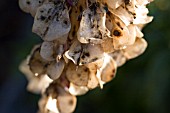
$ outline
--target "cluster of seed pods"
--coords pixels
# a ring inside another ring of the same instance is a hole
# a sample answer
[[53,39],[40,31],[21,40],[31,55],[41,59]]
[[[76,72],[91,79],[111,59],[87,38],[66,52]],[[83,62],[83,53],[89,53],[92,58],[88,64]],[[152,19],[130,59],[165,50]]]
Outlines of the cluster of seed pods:
[[115,76],[117,68],[123,65],[127,60],[135,58],[144,52],[147,46],[147,42],[143,38],[142,28],[148,23],[152,21],[153,17],[147,15],[149,11],[145,6],[153,0],[19,0],[19,5],[22,10],[30,14],[34,17],[34,21],[32,31],[42,38],[43,42],[40,44],[35,46],[26,60],[22,62],[20,69],[26,76],[29,81],[27,89],[32,92],[43,95],[39,102],[39,109],[38,113],[70,113],[74,112],[76,105],[76,96],[85,94],[87,92],[97,87],[103,88],[104,84],[112,80]]

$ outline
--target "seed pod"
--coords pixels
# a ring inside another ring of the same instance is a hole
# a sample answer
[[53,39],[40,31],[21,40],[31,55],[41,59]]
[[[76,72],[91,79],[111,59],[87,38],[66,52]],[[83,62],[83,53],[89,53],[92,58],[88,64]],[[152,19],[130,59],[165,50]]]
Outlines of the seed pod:
[[102,6],[101,4],[97,3],[93,3],[89,8],[83,11],[82,18],[81,20],[79,29],[77,35],[78,40],[82,43],[91,43],[89,42],[96,44],[98,44],[102,42],[102,39],[106,39],[106,38],[110,37],[110,33],[108,29],[107,29],[105,25],[106,17],[106,11]]
[[66,39],[71,28],[71,24],[70,22],[68,10],[66,6],[61,2],[59,2],[56,4],[49,2],[50,3],[45,3],[40,7],[38,9],[35,18],[32,31],[40,36],[43,40],[47,41],[51,41],[59,39],[60,40],[64,38],[65,39]]
[[22,10],[27,13],[29,13],[34,17],[37,11],[38,7],[39,7],[43,4],[44,0],[19,0],[19,5]]
[[[50,109],[50,111],[56,113],[56,111],[58,111],[60,112],[58,113],[72,113],[75,109],[77,101],[76,97],[72,95],[68,92],[55,81],[54,82],[50,84],[48,88],[46,89],[45,96],[49,97],[47,98],[52,98],[50,102],[47,102],[46,107],[49,111]],[[54,112],[54,109],[55,111],[55,112]]]
[[42,43],[40,53],[41,57],[47,60],[48,61],[54,61],[55,60],[54,57],[54,43],[52,42],[48,42],[46,41]]
[[40,52],[40,46],[39,45],[35,47],[33,48],[35,49],[33,49],[29,59],[29,63],[28,64],[30,68],[30,69],[32,72],[32,73],[36,75],[36,76],[41,75],[46,73],[46,68],[48,65],[48,61],[47,61],[41,57],[39,50]]
[[89,89],[85,86],[78,86],[72,83],[70,83],[69,87],[68,91],[69,89],[70,94],[77,96],[82,95],[83,95],[89,91]]
[[[43,111],[45,111],[45,113],[60,113],[58,107],[57,107],[57,102],[59,101],[56,99],[51,97],[50,95],[49,97],[46,97],[48,99],[46,100],[45,107],[41,109],[44,109]],[[43,113],[44,113],[44,112]]]
[[115,76],[117,68],[116,62],[111,58],[113,57],[111,57],[107,54],[105,54],[104,61],[101,68],[97,71],[97,77],[99,81],[100,87],[103,88],[103,84],[105,84],[107,82],[111,81]]
[[76,97],[72,95],[65,91],[63,90],[65,89],[60,88],[59,91],[60,89],[60,93],[59,93],[57,98],[58,102],[57,102],[59,110],[61,113],[72,113],[75,109],[77,101]]
[[91,44],[86,44],[88,45],[83,45],[83,50],[81,54],[80,61],[79,65],[81,65],[89,63],[94,62],[102,58],[103,56],[103,50],[101,46],[100,45],[96,45],[95,43],[95,45]]
[[24,74],[25,74],[29,82],[32,78],[36,77],[35,76],[30,69],[29,64],[28,66],[28,62],[29,61],[26,60],[22,61],[19,67],[19,70]]
[[109,57],[110,56],[113,58],[117,65],[117,67],[119,67],[126,63],[127,58],[124,56],[124,52],[120,50],[117,50],[112,53],[109,53]]
[[126,46],[128,47],[123,50],[124,51],[124,55],[128,58],[126,59],[131,59],[136,57],[142,54],[145,50],[147,46],[147,42],[142,38],[137,38],[134,44],[129,46]]
[[[109,13],[110,14],[106,17],[108,18],[107,21],[108,19],[107,23],[108,23],[107,25],[110,30],[111,30],[113,40],[113,44],[114,48],[118,50],[119,49],[125,48],[123,47],[127,45],[131,45],[135,42],[136,34],[136,30],[134,25],[132,25],[126,26],[119,18],[114,15]],[[112,25],[108,25],[109,24],[111,23],[112,23]]]
[[27,90],[34,93],[39,94],[44,92],[45,90],[53,80],[51,79],[46,75],[42,75],[38,77],[35,77],[31,79],[30,80],[27,86]]
[[80,56],[82,52],[82,47],[81,43],[77,40],[75,40],[73,44],[71,46],[69,50],[65,52],[65,56],[69,59],[73,61],[74,64],[78,65],[80,60]]
[[78,86],[87,86],[89,77],[89,69],[85,66],[77,66],[77,67],[71,62],[70,62],[67,67],[66,74],[67,79],[74,84]]
[[90,90],[95,88],[98,87],[99,83],[97,78],[96,75],[97,71],[97,67],[96,63],[90,63],[85,66],[88,67],[90,72],[89,75],[88,83],[87,86]]
[[51,79],[55,80],[59,78],[64,69],[65,64],[64,60],[61,59],[61,60],[57,62],[52,62],[49,66],[48,64],[47,70],[47,74]]

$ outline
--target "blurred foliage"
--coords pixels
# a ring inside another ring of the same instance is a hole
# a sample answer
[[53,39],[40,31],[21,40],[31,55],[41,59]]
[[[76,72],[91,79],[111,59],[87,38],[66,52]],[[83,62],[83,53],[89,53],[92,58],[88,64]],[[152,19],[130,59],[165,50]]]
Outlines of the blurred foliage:
[[[150,10],[150,15],[154,15],[154,21],[146,26],[143,31],[145,35],[145,38],[148,42],[148,47],[145,53],[139,57],[135,59],[129,61],[123,66],[118,69],[117,73],[116,78],[109,83],[105,85],[103,89],[98,88],[89,92],[89,93],[83,96],[78,97],[78,101],[77,108],[75,113],[169,113],[170,109],[169,105],[170,97],[170,39],[170,1],[166,0],[156,0],[148,6]],[[18,69],[19,64],[29,53],[33,45],[37,44],[41,41],[39,37],[32,33],[31,30],[33,19],[29,14],[24,13],[19,9],[18,5],[17,0],[7,0],[5,1],[0,1],[0,12],[1,16],[0,21],[0,52],[0,61],[1,65],[0,78],[0,113],[35,113],[37,110],[37,103],[39,96],[30,93],[26,91],[26,87],[27,81],[23,74],[20,73]]]

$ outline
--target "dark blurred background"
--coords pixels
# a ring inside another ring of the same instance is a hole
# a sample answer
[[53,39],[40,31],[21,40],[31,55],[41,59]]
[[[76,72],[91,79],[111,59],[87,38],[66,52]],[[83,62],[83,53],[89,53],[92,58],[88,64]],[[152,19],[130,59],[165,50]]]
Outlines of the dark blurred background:
[[[145,39],[148,41],[149,45],[145,53],[141,56],[128,62],[123,66],[119,68],[117,73],[117,77],[109,83],[105,85],[104,89],[102,90],[99,88],[91,91],[87,94],[83,96],[78,97],[78,101],[77,108],[75,113],[170,113],[170,0],[156,0],[148,6],[150,10],[150,14],[148,15],[153,15],[155,17],[153,22],[145,27],[143,31],[145,35]],[[19,8],[18,4],[18,0],[1,0],[0,3],[0,113],[36,113],[37,109],[38,109],[37,102],[39,98],[39,95],[35,95],[26,91],[27,81],[25,77],[18,69],[20,63],[29,53],[33,45],[37,44],[41,42],[40,38],[31,32],[31,28],[33,23],[33,18],[28,14],[22,12]]]

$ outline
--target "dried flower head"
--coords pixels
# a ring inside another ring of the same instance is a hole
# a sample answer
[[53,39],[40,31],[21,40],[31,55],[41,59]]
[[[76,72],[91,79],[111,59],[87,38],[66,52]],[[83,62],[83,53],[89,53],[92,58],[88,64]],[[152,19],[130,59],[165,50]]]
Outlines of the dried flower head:
[[76,105],[76,96],[82,95],[97,87],[103,88],[104,84],[110,81],[115,77],[117,68],[126,63],[126,61],[134,58],[142,54],[145,50],[147,46],[147,43],[143,37],[144,35],[141,30],[146,24],[152,21],[153,17],[147,15],[149,12],[146,6],[148,4],[154,0],[19,0],[19,7],[25,12],[29,13],[34,17],[34,21],[32,31],[42,38],[43,42],[40,44],[34,47],[27,59],[21,64],[20,69],[26,76],[29,82],[27,89],[35,93],[41,93],[42,97],[39,102],[39,113],[70,113],[74,112]]

